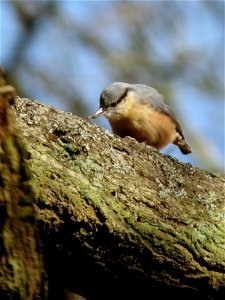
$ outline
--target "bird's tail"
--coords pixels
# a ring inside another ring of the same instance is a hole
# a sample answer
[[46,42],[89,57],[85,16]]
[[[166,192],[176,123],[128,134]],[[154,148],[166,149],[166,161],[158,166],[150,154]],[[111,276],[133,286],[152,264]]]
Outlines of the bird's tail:
[[188,154],[192,152],[192,150],[188,143],[183,139],[181,140],[176,140],[175,144],[179,147],[180,151],[184,154]]

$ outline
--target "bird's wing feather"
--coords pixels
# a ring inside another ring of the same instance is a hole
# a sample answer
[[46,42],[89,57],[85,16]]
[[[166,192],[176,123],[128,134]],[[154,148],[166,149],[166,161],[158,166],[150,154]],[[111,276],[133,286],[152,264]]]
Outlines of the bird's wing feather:
[[177,132],[184,138],[184,135],[179,121],[174,113],[169,106],[168,106],[164,103],[164,99],[162,95],[156,90],[146,85],[138,84],[134,84],[134,87],[137,92],[138,98],[137,100],[146,102],[151,106],[158,112],[162,113],[170,117],[173,121],[175,123]]

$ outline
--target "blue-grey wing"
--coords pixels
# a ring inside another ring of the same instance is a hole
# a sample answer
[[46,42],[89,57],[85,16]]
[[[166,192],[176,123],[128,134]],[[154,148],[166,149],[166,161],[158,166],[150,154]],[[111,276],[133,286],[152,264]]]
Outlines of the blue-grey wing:
[[146,85],[138,84],[134,84],[133,86],[134,88],[137,92],[137,96],[139,101],[143,101],[147,103],[155,109],[155,110],[168,116],[172,119],[176,127],[177,132],[184,138],[184,135],[179,121],[174,113],[169,106],[167,106],[164,102],[164,98],[158,91],[151,87]]

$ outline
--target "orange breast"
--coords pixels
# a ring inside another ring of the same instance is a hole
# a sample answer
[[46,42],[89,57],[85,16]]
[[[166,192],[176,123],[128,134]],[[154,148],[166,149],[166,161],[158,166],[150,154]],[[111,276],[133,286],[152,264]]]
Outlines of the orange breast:
[[146,144],[154,146],[159,149],[164,147],[168,144],[174,141],[177,133],[176,132],[175,125],[171,119],[167,116],[156,111],[152,108],[146,105],[134,104],[125,115],[121,114],[119,118],[110,118],[109,121],[111,126],[114,133],[122,137],[129,136],[134,138],[140,142],[146,142]]

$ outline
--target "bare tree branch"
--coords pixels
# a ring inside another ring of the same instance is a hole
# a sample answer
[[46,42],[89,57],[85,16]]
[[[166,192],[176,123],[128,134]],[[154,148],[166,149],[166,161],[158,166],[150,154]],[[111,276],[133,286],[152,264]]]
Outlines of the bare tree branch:
[[46,274],[44,270],[44,266],[43,255],[41,249],[40,239],[36,230],[33,205],[34,196],[29,181],[30,177],[30,173],[25,160],[27,156],[22,142],[21,137],[15,124],[15,117],[8,104],[13,102],[16,93],[14,88],[6,84],[0,73],[0,218],[1,222],[0,231],[0,299],[17,299],[22,300],[45,299],[47,292],[47,287]]
[[188,296],[192,299],[222,299],[225,293],[225,249],[224,245],[225,227],[224,179],[222,175],[213,174],[193,167],[189,164],[180,163],[174,158],[160,154],[155,150],[130,138],[122,139],[86,122],[70,113],[66,113],[30,100],[17,98],[15,106],[19,125],[23,133],[27,148],[31,155],[30,165],[33,175],[32,183],[36,196],[36,212],[37,222],[43,237],[49,276],[56,290],[52,297],[63,287],[91,299],[145,299],[145,294],[149,295],[156,291],[158,297],[164,293],[176,299]]

